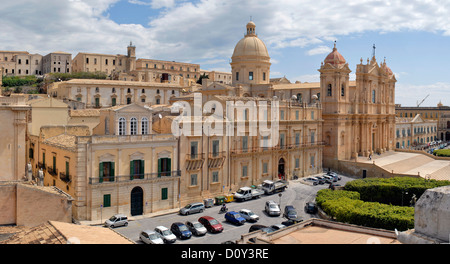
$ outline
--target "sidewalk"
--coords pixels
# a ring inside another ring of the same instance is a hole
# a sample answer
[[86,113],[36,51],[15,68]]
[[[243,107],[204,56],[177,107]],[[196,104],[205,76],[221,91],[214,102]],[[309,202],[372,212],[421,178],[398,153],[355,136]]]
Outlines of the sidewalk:
[[[131,221],[133,221],[146,218],[150,218],[164,215],[178,213],[178,212],[180,208],[176,208],[172,209],[162,210],[160,211],[143,215],[132,216],[128,216],[128,220]],[[77,221],[82,225],[88,225],[92,226],[103,225],[104,223],[109,217],[105,217],[105,218],[101,220],[87,221]]]

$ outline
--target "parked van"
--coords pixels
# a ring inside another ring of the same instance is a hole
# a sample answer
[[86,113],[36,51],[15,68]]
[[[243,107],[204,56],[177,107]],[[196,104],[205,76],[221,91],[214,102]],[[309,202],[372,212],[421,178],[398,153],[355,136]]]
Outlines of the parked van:
[[200,213],[204,211],[205,207],[203,203],[199,202],[195,203],[191,203],[180,209],[179,212],[182,215],[188,215],[194,213]]
[[107,227],[111,227],[126,226],[128,225],[128,219],[126,215],[118,214],[116,214],[109,219],[105,221],[105,224]]

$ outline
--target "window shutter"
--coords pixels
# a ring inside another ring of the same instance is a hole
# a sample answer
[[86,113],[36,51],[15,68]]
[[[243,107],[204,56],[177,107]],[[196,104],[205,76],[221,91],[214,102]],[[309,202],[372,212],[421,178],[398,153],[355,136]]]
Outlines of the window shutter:
[[167,158],[167,163],[166,176],[171,176],[171,159],[169,158]]
[[140,162],[140,169],[139,174],[140,172],[140,178],[143,179],[144,179],[144,175],[145,171],[144,168],[145,170],[145,162],[146,161],[142,160]]
[[110,165],[111,163],[111,170],[110,168],[111,173],[110,177],[111,181],[114,181],[115,171],[115,162],[111,162]]
[[162,159],[158,159],[158,177],[161,177],[161,167]]
[[134,162],[132,159],[130,162],[130,180],[133,180],[134,176]]
[[100,162],[99,165],[99,182],[102,183],[103,181],[103,162]]

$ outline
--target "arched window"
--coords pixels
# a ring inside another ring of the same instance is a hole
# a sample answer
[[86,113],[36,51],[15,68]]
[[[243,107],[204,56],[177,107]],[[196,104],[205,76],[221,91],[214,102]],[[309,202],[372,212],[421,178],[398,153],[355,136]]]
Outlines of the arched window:
[[327,91],[327,96],[332,96],[332,85],[330,84],[328,84]]
[[345,96],[345,84],[342,84],[341,89],[341,96]]
[[141,124],[141,132],[143,135],[148,134],[148,120],[145,116],[143,119],[142,117]]
[[126,134],[125,130],[126,124],[125,118],[121,117],[120,119],[119,117],[118,130],[118,135],[124,135]]
[[137,133],[137,119],[133,117],[132,119],[131,117],[130,126],[130,134],[132,135],[136,135]]

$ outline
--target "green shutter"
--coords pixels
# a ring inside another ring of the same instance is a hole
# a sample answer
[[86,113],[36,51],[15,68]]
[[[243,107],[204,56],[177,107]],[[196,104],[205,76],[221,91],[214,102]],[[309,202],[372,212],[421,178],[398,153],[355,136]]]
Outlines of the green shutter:
[[167,165],[166,172],[166,176],[171,176],[171,159],[169,158],[167,158]]
[[99,182],[102,183],[103,181],[103,162],[100,162],[99,165]]
[[158,177],[161,177],[161,167],[162,159],[158,159]]
[[111,195],[109,194],[105,194],[104,197],[103,202],[103,206],[104,208],[112,206],[111,205]]
[[142,160],[140,162],[140,173],[139,171],[140,175],[140,178],[143,179],[144,179],[145,167],[145,162],[146,161]]
[[130,161],[130,180],[133,180],[134,176],[134,161],[132,161],[134,160]]
[[163,200],[167,200],[168,198],[168,189],[166,188],[162,188],[161,195],[161,199]]
[[110,181],[114,181],[115,171],[115,164],[114,162],[110,162],[111,166],[111,167],[110,171],[111,169]]

